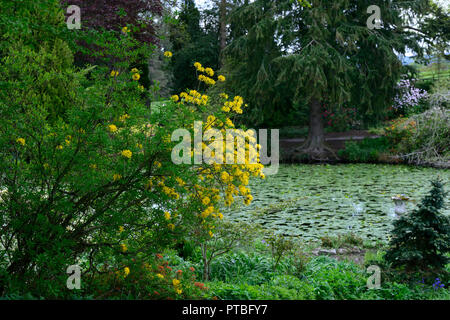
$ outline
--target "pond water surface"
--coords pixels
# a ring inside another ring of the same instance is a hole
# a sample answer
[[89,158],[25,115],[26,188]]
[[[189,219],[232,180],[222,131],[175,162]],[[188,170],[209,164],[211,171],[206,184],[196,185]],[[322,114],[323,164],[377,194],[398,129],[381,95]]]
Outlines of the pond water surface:
[[[257,223],[265,228],[286,236],[292,236],[306,241],[317,240],[322,236],[343,234],[352,232],[366,240],[386,242],[395,216],[392,196],[403,193],[413,200],[407,203],[407,209],[411,211],[431,187],[430,180],[440,177],[446,183],[446,190],[450,191],[450,170],[405,166],[361,164],[352,164],[348,165],[282,165],[277,175],[267,177],[266,180],[252,179],[250,186],[255,201],[248,207],[239,205],[228,210],[226,214],[231,220]],[[449,196],[446,198],[446,208],[441,212],[450,216]]]

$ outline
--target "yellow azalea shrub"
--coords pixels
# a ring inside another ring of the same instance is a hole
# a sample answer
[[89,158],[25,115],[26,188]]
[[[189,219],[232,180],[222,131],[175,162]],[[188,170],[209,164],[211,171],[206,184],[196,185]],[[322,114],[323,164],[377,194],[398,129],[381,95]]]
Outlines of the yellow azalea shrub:
[[106,299],[121,298],[125,295],[132,295],[135,299],[144,300],[168,300],[201,299],[207,297],[208,288],[202,283],[197,280],[196,271],[193,267],[178,269],[171,267],[166,259],[161,254],[157,254],[145,259],[135,259],[123,267],[114,268],[114,266],[104,265],[99,269],[100,273],[88,276],[87,281],[97,288],[94,298],[99,299]]
[[[226,130],[235,128],[232,119],[246,110],[242,97],[209,96],[206,89],[226,80],[210,68],[197,63],[192,70],[201,76],[199,88],[181,92],[159,107],[148,103],[153,97],[141,87],[141,72],[132,66],[140,65],[138,59],[148,58],[151,48],[138,45],[127,28],[106,34],[98,42],[102,42],[102,58],[117,57],[107,63],[79,71],[73,64],[73,54],[62,38],[58,40],[51,52],[58,52],[58,56],[48,56],[17,44],[0,65],[0,76],[10,88],[11,100],[2,107],[1,126],[7,129],[0,132],[0,166],[2,173],[0,188],[8,194],[0,203],[0,213],[5,221],[11,221],[3,227],[1,236],[25,245],[0,248],[0,264],[12,265],[9,277],[29,277],[20,281],[45,291],[58,273],[57,281],[64,283],[67,275],[62,271],[77,260],[88,266],[83,276],[96,278],[98,270],[107,269],[127,287],[141,268],[133,259],[142,261],[141,257],[169,247],[195,231],[200,240],[213,239],[215,226],[223,218],[222,207],[231,205],[237,200],[248,206],[252,200],[248,186],[251,177],[263,177],[261,163],[247,160],[245,155],[259,154],[252,136],[243,149],[229,150],[228,158],[246,159],[238,164],[174,164],[171,153],[178,143],[172,140],[172,133],[183,127],[194,135],[196,121],[202,121],[202,130],[215,129],[226,137]],[[173,282],[174,276],[159,272],[171,286],[172,293],[180,297],[188,292],[182,280]],[[215,156],[213,145],[220,143],[212,137],[202,142],[191,154],[191,158],[198,156],[195,150]],[[18,225],[33,225],[19,234],[16,229]],[[63,110],[55,109],[58,101],[65,101]],[[58,100],[52,94],[60,90],[64,95]],[[245,139],[247,133],[243,131],[237,135]],[[63,83],[63,89],[50,87]],[[33,78],[28,75],[47,75]],[[49,90],[38,90],[49,85]]]

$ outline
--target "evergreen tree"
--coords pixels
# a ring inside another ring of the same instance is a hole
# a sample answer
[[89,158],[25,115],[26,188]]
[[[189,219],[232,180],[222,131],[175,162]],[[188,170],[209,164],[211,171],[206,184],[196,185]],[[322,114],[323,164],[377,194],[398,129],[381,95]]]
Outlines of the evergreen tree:
[[395,267],[405,267],[407,271],[418,270],[442,270],[449,261],[449,258],[445,255],[450,253],[450,219],[439,212],[444,206],[444,201],[446,194],[443,189],[443,184],[439,181],[433,181],[432,186],[431,193],[424,198],[418,208],[406,216],[401,218],[394,223],[393,237],[390,243],[390,248],[386,254],[385,259]]
[[219,59],[219,51],[218,30],[203,30],[201,26],[201,15],[193,0],[185,0],[178,18],[178,25],[171,26],[171,35],[170,39],[173,45],[173,50],[174,56],[172,60],[172,65],[174,76],[174,85],[173,92],[178,93],[188,88],[195,88],[198,80],[194,72],[185,72],[188,70],[194,70],[193,64],[197,61],[214,69],[218,69]]
[[[413,16],[427,12],[429,4],[426,0],[419,0],[414,2],[373,0],[343,0],[327,1],[321,0],[301,1],[279,0],[281,1],[257,0],[246,7],[236,11],[234,19],[242,21],[240,35],[229,47],[229,54],[234,61],[248,61],[246,73],[237,73],[233,80],[259,95],[265,92],[282,91],[282,95],[291,94],[291,105],[303,100],[309,104],[309,135],[305,144],[298,149],[300,154],[306,154],[315,159],[325,159],[330,157],[329,149],[325,144],[322,111],[323,104],[341,105],[349,103],[358,108],[360,113],[368,120],[379,120],[383,110],[390,105],[395,93],[395,85],[403,70],[401,63],[397,57],[396,53],[406,53],[407,47],[421,54],[418,34],[403,28],[404,18],[401,13],[407,13]],[[376,5],[381,9],[381,29],[369,29],[366,23],[370,15],[366,12],[370,5]],[[248,73],[253,73],[254,82],[249,82]],[[277,48],[282,54],[276,54]],[[275,92],[274,97],[279,95]]]
[[260,0],[251,3],[247,3],[234,9],[229,17],[231,42],[226,49],[226,63],[224,68],[229,80],[227,84],[230,91],[241,92],[244,98],[248,101],[251,108],[246,116],[247,121],[252,127],[265,126],[269,125],[267,119],[271,119],[273,125],[273,118],[279,114],[290,110],[292,105],[288,88],[282,84],[274,83],[277,72],[274,68],[272,61],[283,54],[277,40],[277,22],[274,17],[277,11],[277,0]]

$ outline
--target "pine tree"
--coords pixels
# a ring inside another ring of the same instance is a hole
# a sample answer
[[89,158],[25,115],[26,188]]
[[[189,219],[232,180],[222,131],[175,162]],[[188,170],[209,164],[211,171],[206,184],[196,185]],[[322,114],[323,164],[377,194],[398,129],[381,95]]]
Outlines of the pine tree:
[[393,267],[404,267],[408,271],[420,270],[424,271],[428,270],[441,271],[449,261],[449,258],[445,255],[450,253],[450,219],[439,212],[444,206],[445,195],[442,182],[438,180],[433,182],[430,194],[426,196],[418,207],[406,216],[394,222],[393,237],[390,243],[390,248],[386,254],[385,258]]

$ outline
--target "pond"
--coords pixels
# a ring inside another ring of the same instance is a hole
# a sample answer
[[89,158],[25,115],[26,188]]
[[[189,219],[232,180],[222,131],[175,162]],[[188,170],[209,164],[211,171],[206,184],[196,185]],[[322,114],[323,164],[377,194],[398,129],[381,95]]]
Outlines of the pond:
[[[446,191],[450,189],[450,170],[407,166],[367,164],[350,164],[346,165],[282,165],[277,175],[267,177],[266,180],[252,179],[250,186],[255,201],[248,207],[236,206],[225,212],[230,220],[256,223],[279,234],[295,237],[305,241],[318,241],[321,236],[353,233],[370,242],[387,242],[392,223],[395,218],[394,205],[391,197],[402,193],[412,198],[407,204],[408,211],[414,208],[431,188],[430,180],[440,177],[446,183]],[[446,208],[441,212],[450,216],[449,197],[446,198]]]

